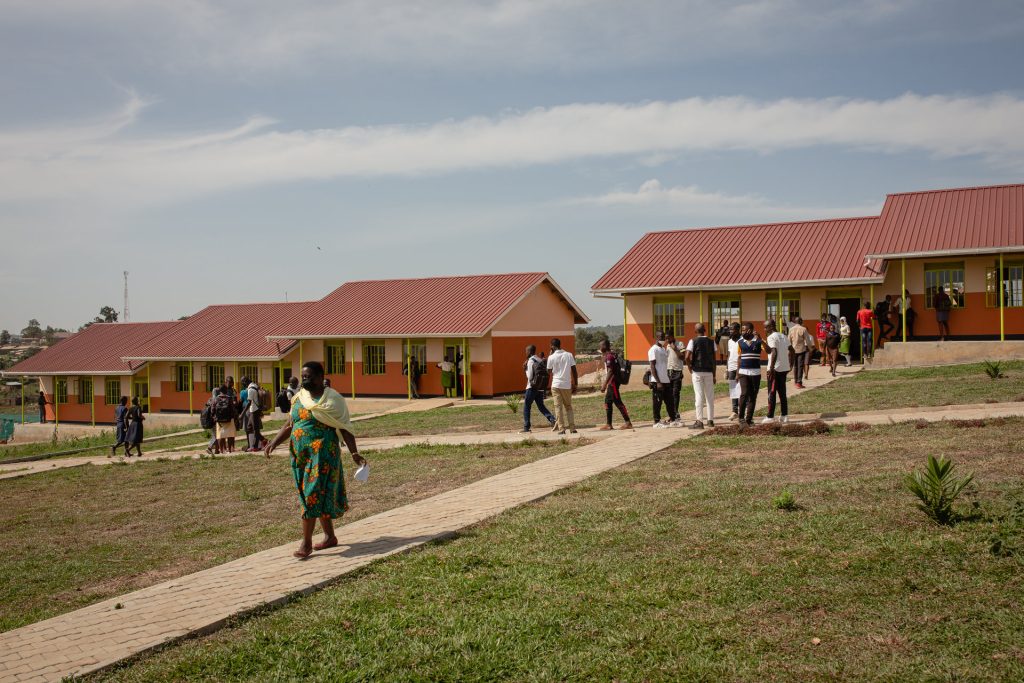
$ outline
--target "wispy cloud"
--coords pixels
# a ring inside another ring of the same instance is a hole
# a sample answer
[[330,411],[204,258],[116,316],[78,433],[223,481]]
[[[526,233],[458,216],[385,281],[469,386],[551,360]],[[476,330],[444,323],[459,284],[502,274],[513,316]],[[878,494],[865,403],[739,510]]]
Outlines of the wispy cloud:
[[282,130],[266,118],[256,118],[231,129],[147,138],[126,135],[125,121],[135,120],[141,105],[134,99],[104,123],[53,130],[0,132],[0,202],[63,198],[150,205],[220,191],[301,180],[449,173],[468,170],[550,164],[597,157],[636,156],[694,151],[745,150],[761,153],[824,146],[869,150],[883,153],[920,152],[938,157],[977,156],[993,164],[1024,170],[1024,100],[1008,95],[967,97],[907,95],[881,100],[831,98],[762,100],[737,97],[623,104],[576,104],[414,126],[354,126],[309,130]]

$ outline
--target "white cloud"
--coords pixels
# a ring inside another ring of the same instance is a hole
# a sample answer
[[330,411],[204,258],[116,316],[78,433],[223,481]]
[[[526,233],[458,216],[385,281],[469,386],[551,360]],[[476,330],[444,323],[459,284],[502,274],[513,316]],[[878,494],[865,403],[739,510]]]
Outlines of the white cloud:
[[980,97],[921,96],[909,94],[887,100],[813,99],[755,100],[739,97],[630,104],[576,104],[414,126],[355,126],[308,130],[282,130],[269,119],[259,117],[227,130],[155,137],[131,136],[129,124],[143,108],[135,98],[104,122],[48,130],[0,132],[0,202],[66,199],[131,206],[167,202],[221,191],[302,180],[448,173],[468,170],[550,164],[590,158],[722,150],[745,150],[764,153],[826,145],[888,153],[912,151],[943,157],[976,155],[992,163],[1019,170],[1024,156],[1024,100],[1007,95]]
[[762,195],[748,194],[737,195],[703,190],[695,185],[666,187],[658,179],[648,179],[636,190],[615,190],[602,195],[569,199],[565,203],[572,205],[590,205],[594,206],[666,211],[674,215],[693,217],[724,217],[731,221],[742,221],[751,218],[759,222],[778,220],[799,220],[820,218],[877,215],[881,208],[881,202],[877,201],[860,205],[841,206],[789,204],[772,200]]

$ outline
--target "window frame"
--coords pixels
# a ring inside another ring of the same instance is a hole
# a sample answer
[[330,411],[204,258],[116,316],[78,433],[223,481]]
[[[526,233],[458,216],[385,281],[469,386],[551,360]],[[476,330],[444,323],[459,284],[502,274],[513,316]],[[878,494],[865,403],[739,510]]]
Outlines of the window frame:
[[426,350],[426,340],[415,339],[410,342],[403,340],[402,362],[404,367],[410,354],[418,360],[420,367],[420,375],[427,375]]
[[53,394],[54,403],[58,405],[63,404],[68,404],[68,379],[55,377],[54,379]]
[[736,303],[736,316],[730,316],[730,322],[743,322],[743,317],[742,313],[743,307],[742,297],[740,293],[727,294],[716,294],[708,297],[708,323],[713,330],[720,328],[722,321],[716,321],[714,312],[715,304],[721,302]]
[[[661,331],[667,334],[671,333],[680,338],[684,336],[686,318],[685,313],[685,303],[682,297],[655,297],[652,302],[652,317],[655,333]],[[672,327],[668,326],[665,322],[668,317],[672,317]],[[675,307],[669,311],[659,311],[660,307]]]
[[[343,375],[347,373],[345,369],[347,363],[346,352],[346,344],[343,342],[324,342],[324,362],[325,374]],[[336,369],[332,369],[332,352],[336,354],[340,354],[340,363],[336,357],[333,359],[336,364]]]
[[[117,377],[112,378],[108,377],[104,379],[104,388],[105,392],[104,397],[104,405],[118,405],[120,400],[121,378]],[[115,388],[113,392],[111,392],[111,387]]]
[[[383,340],[363,340],[361,348],[362,352],[362,374],[368,376],[380,376],[386,374],[386,342]],[[375,350],[379,347],[379,359]],[[376,356],[371,359],[371,355]]]
[[[206,368],[206,392],[212,392],[214,388],[218,388],[224,384],[226,377],[226,369],[224,363],[207,363]],[[214,381],[214,371],[219,371],[219,381]]]
[[[781,329],[788,326],[793,317],[794,311],[796,316],[801,316],[800,305],[801,301],[800,292],[790,292],[782,291],[782,310],[781,315],[773,316],[769,310],[769,306],[778,307],[779,299],[778,295],[771,297],[766,291],[765,298],[765,320],[775,320],[777,325]],[[795,302],[795,312],[793,305]]]
[[[929,282],[929,275],[933,273],[943,273],[959,271],[959,280],[955,280],[951,274],[940,283],[944,290],[947,284],[952,291],[954,282],[961,285],[959,293],[959,301],[953,298],[950,292],[950,298],[954,303],[953,308],[961,309],[966,307],[966,271],[964,261],[956,262],[926,263],[923,271],[925,308],[929,310],[934,310],[934,292],[929,292],[932,286]],[[872,302],[873,307],[877,302]]]
[[[94,400],[94,387],[93,378],[90,376],[80,376],[78,379],[78,401],[80,405],[91,404]],[[88,397],[87,399],[85,389],[88,385]]]
[[[998,262],[991,267],[987,267],[985,271],[985,289],[986,307],[993,308],[1000,308],[999,290],[994,288],[998,276],[998,284],[1008,288],[1004,299],[1003,308],[1024,308],[1024,261],[1008,261],[1004,260],[1001,277],[999,277],[999,266]],[[1016,270],[1018,270],[1016,296],[1017,303],[1014,303],[1014,291],[1013,284],[1015,280],[1009,276]]]
[[190,364],[177,364],[175,367],[175,389],[177,393],[189,393],[192,388],[192,369]]
[[[240,384],[242,378],[247,377],[250,381],[259,384],[259,366],[255,363],[248,363],[244,364],[239,364],[237,367],[238,377],[233,378]],[[240,389],[244,389],[248,387],[240,387]]]

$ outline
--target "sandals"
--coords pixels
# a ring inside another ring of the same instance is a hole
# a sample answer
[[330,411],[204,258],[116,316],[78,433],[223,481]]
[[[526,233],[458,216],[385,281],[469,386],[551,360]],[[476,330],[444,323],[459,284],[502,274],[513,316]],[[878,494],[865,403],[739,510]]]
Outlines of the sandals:
[[338,540],[335,536],[334,538],[326,540],[320,543],[317,543],[312,546],[313,550],[319,551],[338,546]]

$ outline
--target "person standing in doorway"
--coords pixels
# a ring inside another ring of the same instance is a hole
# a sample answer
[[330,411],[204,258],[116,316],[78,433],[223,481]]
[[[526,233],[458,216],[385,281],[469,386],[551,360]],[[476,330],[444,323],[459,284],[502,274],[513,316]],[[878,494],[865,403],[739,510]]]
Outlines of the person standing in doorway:
[[739,419],[739,400],[741,393],[738,378],[738,374],[740,355],[738,342],[741,336],[741,324],[733,322],[730,328],[730,335],[728,341],[727,378],[729,385],[729,395],[731,400],[732,410],[731,421],[735,421]]
[[611,349],[608,339],[602,339],[599,345],[599,350],[603,358],[605,367],[605,376],[601,386],[605,397],[606,424],[598,429],[603,430],[612,430],[613,406],[618,408],[624,422],[620,429],[625,430],[633,429],[628,412],[621,397],[620,385],[621,379],[621,365],[617,356]]
[[939,286],[933,298],[933,303],[936,313],[936,319],[938,326],[939,341],[945,341],[946,337],[950,335],[949,320],[951,310],[953,306],[953,302],[943,286]]
[[706,410],[706,425],[714,428],[714,389],[716,378],[715,344],[706,334],[706,326],[702,323],[698,323],[695,328],[696,335],[688,344],[686,348],[686,364],[690,369],[693,388],[695,395],[695,421],[690,428],[697,429],[703,429],[705,425],[703,419]]
[[456,385],[454,370],[454,365],[451,361],[450,355],[446,354],[442,362],[437,365],[441,372],[441,383],[446,397],[450,397],[454,396],[454,389]]
[[526,385],[523,409],[523,426],[522,433],[531,433],[531,420],[532,406],[535,404],[540,412],[553,428],[556,423],[555,418],[544,404],[544,393],[548,384],[548,373],[545,361],[536,354],[536,347],[532,344],[526,347],[526,354],[527,358],[524,367],[526,378]]
[[567,429],[573,434],[577,433],[572,402],[573,395],[576,391],[578,383],[578,376],[574,355],[561,348],[561,340],[554,337],[551,341],[551,353],[547,360],[546,366],[551,378],[551,388],[554,399],[556,422],[553,430],[560,434],[564,434]]
[[39,412],[39,420],[40,424],[47,424],[46,413],[46,408],[47,402],[44,391],[39,391],[37,401]]
[[666,333],[665,348],[667,352],[667,366],[674,406],[679,410],[681,389],[684,377],[684,369],[686,365],[686,345],[676,339],[673,333]]
[[804,388],[803,381],[807,369],[810,351],[813,346],[814,341],[804,324],[802,318],[797,316],[790,325],[788,333],[789,345],[793,352],[793,361],[794,383],[796,388]]
[[112,447],[112,455],[116,455],[118,447],[123,445],[125,448],[126,456],[130,455],[128,451],[127,428],[128,398],[125,396],[121,396],[114,413],[115,419],[115,434],[116,442]]
[[762,423],[771,423],[775,421],[776,397],[780,406],[780,422],[784,423],[788,422],[788,410],[786,380],[794,358],[795,354],[789,343],[789,338],[777,330],[774,319],[765,321],[766,343],[768,350],[767,373],[768,412]]
[[891,322],[892,307],[892,295],[886,295],[884,299],[876,304],[874,313],[879,327],[876,345],[881,348],[894,328]]
[[865,301],[862,308],[857,312],[857,322],[860,330],[861,348],[861,357],[862,363],[866,363],[866,359],[872,355],[873,345],[873,325],[874,315],[871,309],[870,302]]
[[761,376],[760,361],[761,363],[762,342],[755,331],[751,323],[743,323],[741,330],[741,337],[738,342],[740,357],[738,376],[741,393],[739,401],[739,425],[752,426],[757,396],[760,386]]
[[[652,401],[654,424],[654,428],[664,428],[670,425],[680,426],[679,416],[676,407],[673,403],[671,388],[668,372],[668,351],[665,347],[665,333],[657,331],[655,344],[649,349],[648,358],[650,365],[650,386],[652,393]],[[669,420],[669,424],[661,423],[661,408],[663,404],[666,408]]]

